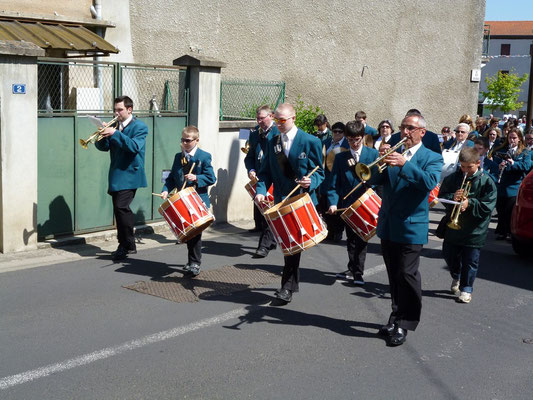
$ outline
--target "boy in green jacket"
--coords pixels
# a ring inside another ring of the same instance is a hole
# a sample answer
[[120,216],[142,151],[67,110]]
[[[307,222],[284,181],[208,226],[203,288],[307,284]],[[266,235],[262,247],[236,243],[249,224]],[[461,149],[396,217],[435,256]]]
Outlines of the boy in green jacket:
[[[458,219],[458,225],[455,230],[448,225],[446,229],[442,248],[444,259],[449,267],[452,278],[451,291],[458,296],[457,301],[463,303],[469,303],[472,297],[473,285],[479,265],[480,250],[484,246],[493,209],[495,208],[497,196],[496,186],[491,178],[480,170],[480,155],[473,147],[464,147],[459,154],[460,169],[445,178],[440,189],[439,197],[460,202],[460,213]],[[454,204],[444,204],[449,214],[453,210]],[[465,186],[469,183],[470,187],[468,194],[463,189],[463,181]]]

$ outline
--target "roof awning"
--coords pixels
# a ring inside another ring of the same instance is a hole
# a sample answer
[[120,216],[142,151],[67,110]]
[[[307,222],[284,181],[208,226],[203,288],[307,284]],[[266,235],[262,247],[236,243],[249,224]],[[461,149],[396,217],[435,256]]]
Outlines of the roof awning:
[[65,56],[92,56],[107,55],[120,52],[117,48],[93,32],[81,25],[74,25],[58,23],[17,21],[18,20],[0,20],[0,40],[5,40],[24,41],[33,43],[42,48],[47,52],[47,56],[58,56],[58,52],[63,52]]

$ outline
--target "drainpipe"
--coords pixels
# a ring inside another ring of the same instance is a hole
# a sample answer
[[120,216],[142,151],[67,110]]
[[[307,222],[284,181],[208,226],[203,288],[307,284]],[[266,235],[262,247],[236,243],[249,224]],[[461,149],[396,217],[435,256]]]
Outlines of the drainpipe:
[[[103,97],[103,79],[102,68],[98,65],[94,70],[94,76],[96,87],[99,88],[99,99],[100,105],[99,109],[103,110],[104,106]],[[90,10],[93,17],[97,20],[102,20],[102,0],[94,0],[94,6],[91,6]],[[103,27],[99,27],[95,29],[97,35],[103,38]],[[99,55],[93,58],[97,62],[103,61]]]

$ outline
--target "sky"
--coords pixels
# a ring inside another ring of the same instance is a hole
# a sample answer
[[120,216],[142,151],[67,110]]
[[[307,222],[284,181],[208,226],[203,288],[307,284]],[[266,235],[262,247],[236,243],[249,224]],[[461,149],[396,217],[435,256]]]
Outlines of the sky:
[[517,20],[522,21],[528,20],[529,21],[533,21],[533,0],[486,0],[486,6],[485,21],[515,21]]

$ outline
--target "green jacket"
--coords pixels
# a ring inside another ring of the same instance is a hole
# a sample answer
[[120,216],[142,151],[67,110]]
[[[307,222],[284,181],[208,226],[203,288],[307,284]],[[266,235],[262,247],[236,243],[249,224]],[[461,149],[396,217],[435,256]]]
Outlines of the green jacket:
[[[458,222],[462,229],[456,230],[447,227],[446,230],[444,240],[456,245],[480,248],[484,246],[487,234],[492,212],[495,207],[497,198],[497,189],[493,180],[489,176],[478,170],[472,177],[468,178],[466,182],[471,181],[471,187],[468,196],[468,206],[466,210],[460,214]],[[439,193],[439,197],[444,199],[453,200],[455,191],[459,189],[463,180],[464,175],[460,169],[453,174],[446,177],[442,183]],[[445,204],[449,216],[453,208],[453,204]]]

